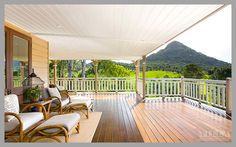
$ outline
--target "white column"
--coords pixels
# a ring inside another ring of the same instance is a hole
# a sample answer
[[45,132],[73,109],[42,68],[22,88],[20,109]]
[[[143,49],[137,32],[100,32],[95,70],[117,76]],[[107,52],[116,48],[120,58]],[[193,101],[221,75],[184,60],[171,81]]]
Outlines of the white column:
[[143,56],[142,61],[142,71],[143,77],[142,75],[143,81],[143,100],[145,98],[146,94],[146,85],[145,87],[146,79],[146,74],[145,76],[146,68],[146,56]]
[[97,71],[98,65],[98,60],[93,60],[94,67],[95,79],[95,91],[96,95],[98,91],[98,75]]
[[56,60],[51,61],[53,62],[54,71],[53,75],[54,73],[53,79],[53,83],[56,84],[57,78],[57,65],[58,61]]
[[136,94],[140,93],[137,91],[139,90],[138,87],[139,84],[138,84],[140,69],[140,62],[138,59],[136,62],[135,60],[135,64],[136,78],[136,82],[135,80],[136,84],[135,82],[136,86]]
[[230,117],[232,112],[230,111],[232,110],[231,107],[232,102],[231,99],[231,78],[227,78],[226,81],[226,115],[227,113]]
[[182,102],[184,102],[184,97],[185,93],[184,89],[185,90],[184,80],[184,76],[181,76],[181,94]]

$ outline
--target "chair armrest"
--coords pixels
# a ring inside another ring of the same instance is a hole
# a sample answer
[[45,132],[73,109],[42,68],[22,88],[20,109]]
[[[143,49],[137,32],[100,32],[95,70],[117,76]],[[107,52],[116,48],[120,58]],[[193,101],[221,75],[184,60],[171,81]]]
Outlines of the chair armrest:
[[60,92],[61,96],[65,95],[66,98],[69,98],[69,102],[71,103],[71,99],[68,91],[67,90],[63,90],[61,91]]
[[35,103],[27,105],[21,110],[21,114],[22,113],[26,110],[31,107],[41,107],[42,108],[43,116],[44,114],[44,119],[48,118],[47,117],[47,115],[45,107],[41,104],[38,103]]
[[[19,122],[19,126],[21,131],[23,128],[23,124],[21,118],[18,114],[11,112],[5,112],[4,114],[6,119],[6,116],[10,115],[15,117]],[[15,128],[16,129],[18,126]]]
[[60,90],[60,93],[67,93],[68,95],[68,91],[66,90]]
[[52,102],[52,104],[54,100],[55,100],[59,102],[57,105],[59,106],[57,107],[61,107],[62,106],[62,102],[61,99],[55,96],[51,96],[46,99],[47,100],[53,100]]
[[55,99],[59,101],[59,103],[61,103],[61,99],[55,96],[51,96],[45,99],[46,100],[55,100]]
[[69,98],[69,102],[71,102],[71,99],[68,91],[66,90],[62,90],[61,89],[60,94],[63,98],[64,95],[66,98]]

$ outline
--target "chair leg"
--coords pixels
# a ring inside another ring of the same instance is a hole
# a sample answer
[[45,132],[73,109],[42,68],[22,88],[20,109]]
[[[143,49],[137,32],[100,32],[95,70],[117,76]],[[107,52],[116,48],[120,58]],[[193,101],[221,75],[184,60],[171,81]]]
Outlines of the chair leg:
[[23,142],[24,140],[24,136],[23,131],[20,131],[19,138],[19,142]]
[[87,113],[86,117],[87,117],[88,120],[89,116],[89,109],[86,109]]
[[78,122],[76,129],[79,134],[80,131],[80,122]]
[[69,141],[70,135],[66,134],[65,137],[65,143],[68,143]]
[[95,106],[91,105],[91,108],[90,108],[93,113],[94,111],[94,107]]
[[63,112],[62,107],[60,107],[60,108],[59,112],[60,110],[59,114],[62,114]]

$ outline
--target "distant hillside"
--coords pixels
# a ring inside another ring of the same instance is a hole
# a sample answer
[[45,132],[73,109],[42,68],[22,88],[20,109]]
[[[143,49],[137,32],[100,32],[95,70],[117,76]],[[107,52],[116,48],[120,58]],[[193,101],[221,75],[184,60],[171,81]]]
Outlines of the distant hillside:
[[181,43],[176,41],[172,41],[174,42],[169,43],[166,47],[158,52],[147,57],[147,66],[148,70],[155,70],[159,69],[171,71],[181,71],[181,69],[187,64],[191,64],[189,63],[200,65],[203,69],[208,70],[214,67],[230,66],[232,65],[228,63],[205,55],[192,49]]

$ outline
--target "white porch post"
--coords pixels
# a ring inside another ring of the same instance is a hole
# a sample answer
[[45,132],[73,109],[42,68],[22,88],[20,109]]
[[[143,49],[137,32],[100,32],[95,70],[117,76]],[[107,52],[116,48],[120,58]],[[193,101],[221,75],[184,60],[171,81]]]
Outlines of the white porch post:
[[231,78],[227,78],[226,81],[226,114],[230,116],[231,116],[231,102],[232,104],[231,97]]
[[95,91],[96,95],[98,91],[98,75],[97,71],[98,65],[98,60],[93,60],[94,67],[95,79]]
[[181,98],[183,103],[185,99],[184,100],[185,90],[184,92],[185,88],[184,81],[184,76],[181,76],[181,84],[180,82],[181,86]]
[[136,94],[140,93],[138,91],[139,82],[138,84],[140,70],[140,61],[138,60],[136,61],[135,62],[135,68],[136,74],[136,78],[135,83],[136,81],[135,85],[136,83]]
[[142,75],[143,83],[143,100],[145,98],[146,94],[146,84],[145,86],[146,80],[146,74],[145,76],[146,68],[146,56],[143,56],[142,59],[142,73],[143,77]]
[[54,66],[53,70],[54,68],[53,72],[54,70],[53,77],[53,83],[56,84],[57,78],[57,65],[58,61],[56,60],[51,61],[53,62],[53,68]]

